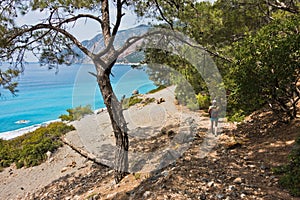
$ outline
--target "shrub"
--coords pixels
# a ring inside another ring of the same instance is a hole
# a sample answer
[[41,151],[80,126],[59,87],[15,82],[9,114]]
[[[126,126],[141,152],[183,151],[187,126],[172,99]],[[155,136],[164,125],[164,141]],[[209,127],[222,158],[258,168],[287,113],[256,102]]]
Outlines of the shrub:
[[69,126],[61,122],[50,123],[47,127],[41,127],[34,131],[18,137],[11,140],[1,140],[0,143],[1,148],[0,151],[0,167],[7,167],[14,163],[15,163],[17,168],[20,168],[24,166],[28,167],[38,165],[43,162],[46,158],[46,152],[49,151],[53,152],[62,145],[62,141],[59,139],[62,135],[72,130],[74,130],[74,126]]
[[122,103],[123,110],[124,109],[126,109],[138,103],[140,103],[144,100],[141,98],[140,99],[138,95],[133,95],[135,96],[131,96],[130,98],[125,98]]
[[207,110],[209,108],[210,104],[210,97],[207,95],[202,95],[200,92],[197,96],[196,94],[196,98],[200,109],[204,109]]
[[229,121],[234,122],[240,122],[244,120],[245,116],[243,111],[241,110],[239,110],[235,112],[234,113],[233,115],[229,115],[228,118]]
[[83,107],[81,106],[79,106],[75,108],[69,109],[67,109],[68,115],[64,114],[58,117],[63,121],[72,121],[81,119],[82,117],[89,114],[93,114],[93,112],[91,108],[91,105],[87,105]]
[[129,107],[141,102],[143,100],[140,98],[137,97],[139,96],[133,96],[131,97],[130,97],[129,101],[128,105],[129,103]]
[[155,98],[146,98],[141,102],[145,105],[147,105],[153,102],[155,102]]

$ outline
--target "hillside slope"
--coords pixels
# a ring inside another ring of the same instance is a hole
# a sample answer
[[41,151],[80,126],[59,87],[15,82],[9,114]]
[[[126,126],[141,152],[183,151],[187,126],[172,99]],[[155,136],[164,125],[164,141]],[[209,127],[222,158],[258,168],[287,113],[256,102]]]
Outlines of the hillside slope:
[[199,127],[193,143],[187,151],[174,163],[154,174],[148,174],[138,173],[129,175],[118,185],[113,185],[113,171],[101,166],[96,165],[86,174],[65,177],[53,183],[34,195],[40,199],[253,199],[272,200],[276,199],[293,200],[300,199],[290,196],[289,193],[278,185],[278,181],[279,177],[272,172],[273,167],[287,163],[288,159],[287,156],[293,147],[294,140],[300,132],[300,126],[299,119],[288,125],[279,123],[270,112],[266,111],[264,112],[258,112],[249,117],[245,123],[240,124],[236,127],[232,124],[227,124],[227,128],[222,135],[219,136],[219,142],[213,149],[208,156],[203,158],[199,157],[199,147],[203,141],[203,136],[207,130]]

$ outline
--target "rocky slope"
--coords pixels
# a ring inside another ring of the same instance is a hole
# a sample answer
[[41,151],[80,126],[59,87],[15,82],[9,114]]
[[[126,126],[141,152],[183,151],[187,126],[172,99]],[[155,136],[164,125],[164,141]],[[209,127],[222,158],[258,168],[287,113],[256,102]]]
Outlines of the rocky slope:
[[[278,185],[278,176],[272,173],[272,168],[287,162],[287,156],[293,146],[294,140],[300,131],[300,126],[299,119],[288,125],[282,124],[276,120],[270,112],[267,111],[263,112],[258,112],[249,117],[246,122],[238,125],[228,124],[226,128],[218,138],[218,143],[210,152],[207,156],[203,157],[199,154],[201,145],[205,142],[206,129],[199,127],[195,133],[193,142],[187,151],[179,158],[174,162],[166,167],[153,173],[137,173],[129,175],[116,186],[113,181],[113,171],[108,168],[94,164],[84,174],[68,175],[56,181],[32,195],[26,199],[144,199],[234,199],[260,199],[267,200],[282,199],[287,200],[300,199],[290,196],[289,193]],[[143,141],[143,146],[151,147],[160,138],[156,137],[152,141],[149,139],[146,145]],[[162,133],[159,137],[166,142],[171,137]],[[141,148],[137,144],[135,144],[136,148]]]

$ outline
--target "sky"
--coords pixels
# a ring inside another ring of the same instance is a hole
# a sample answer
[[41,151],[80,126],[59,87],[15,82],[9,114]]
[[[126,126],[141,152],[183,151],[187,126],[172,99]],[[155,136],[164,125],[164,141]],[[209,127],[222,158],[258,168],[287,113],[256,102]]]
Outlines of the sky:
[[[91,39],[95,36],[100,33],[99,25],[97,22],[90,20],[81,19],[76,22],[75,26],[70,29],[69,31],[76,36],[79,41],[87,40]],[[150,19],[146,19],[142,20],[137,18],[133,11],[129,11],[127,10],[125,15],[122,19],[121,25],[119,30],[122,30],[130,28],[137,26],[141,24],[146,24],[151,21]],[[34,24],[38,23],[43,19],[47,17],[49,13],[45,12],[33,11],[21,17],[16,20],[16,21],[18,25],[29,24]],[[111,18],[113,24],[115,18],[115,14],[111,11]]]
[[[89,20],[81,19],[76,22],[75,26],[74,26],[69,30],[79,41],[88,40],[92,39],[94,37],[98,34],[99,34],[101,29],[99,28],[99,24],[93,21]],[[124,10],[125,14],[125,15],[122,19],[121,25],[119,30],[123,30],[125,29],[132,28],[141,24],[146,24],[156,21],[154,21],[150,19],[138,19],[134,12],[130,10]],[[49,13],[45,12],[36,11],[32,11],[24,16],[17,18],[16,22],[17,22],[18,25],[28,24],[32,24],[32,25],[40,22],[47,17]],[[37,61],[35,57],[31,55],[27,55],[27,60],[32,62],[33,61]],[[111,20],[113,24],[115,17],[115,13],[111,11]],[[214,2],[216,0],[209,0],[210,2]],[[197,0],[200,1],[204,1],[202,0]]]
[[[83,19],[76,22],[76,26],[69,31],[76,36],[80,41],[87,40],[91,39],[98,34],[99,34],[100,29],[98,28],[99,24],[90,20],[85,20]],[[130,28],[137,26],[141,24],[146,24],[153,21],[150,19],[139,20],[133,12],[129,10],[125,10],[125,15],[122,19],[122,24],[121,22],[120,30],[122,30]],[[34,24],[40,22],[40,20],[45,18],[47,15],[47,13],[42,13],[38,11],[34,11],[29,13],[28,14],[17,19],[17,23],[20,25],[25,24]],[[111,12],[111,15],[112,23],[115,17],[115,13]],[[214,2],[216,0],[209,0],[210,2]],[[202,0],[197,0],[200,1],[204,1]]]

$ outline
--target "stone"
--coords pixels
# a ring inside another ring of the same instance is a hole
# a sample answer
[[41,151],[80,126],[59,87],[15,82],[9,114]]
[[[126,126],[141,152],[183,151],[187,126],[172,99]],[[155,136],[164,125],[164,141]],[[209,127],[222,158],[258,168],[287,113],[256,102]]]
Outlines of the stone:
[[132,93],[132,95],[136,95],[140,93],[139,92],[138,90],[133,90]]
[[151,194],[151,192],[149,191],[145,191],[143,195],[144,198],[146,198],[150,196]]
[[68,170],[68,167],[64,167],[63,169],[62,167],[61,173],[63,173]]
[[235,187],[232,185],[231,184],[228,188],[229,191],[231,191],[235,190]]
[[48,151],[46,152],[47,158],[49,160],[52,154],[50,151]]
[[234,178],[233,183],[240,184],[242,183],[242,179],[239,177],[235,179]]
[[209,187],[215,186],[214,185],[214,181],[210,181],[207,185]]
[[165,103],[165,99],[161,97],[158,99],[157,99],[156,103],[159,104],[163,103],[164,101]]

